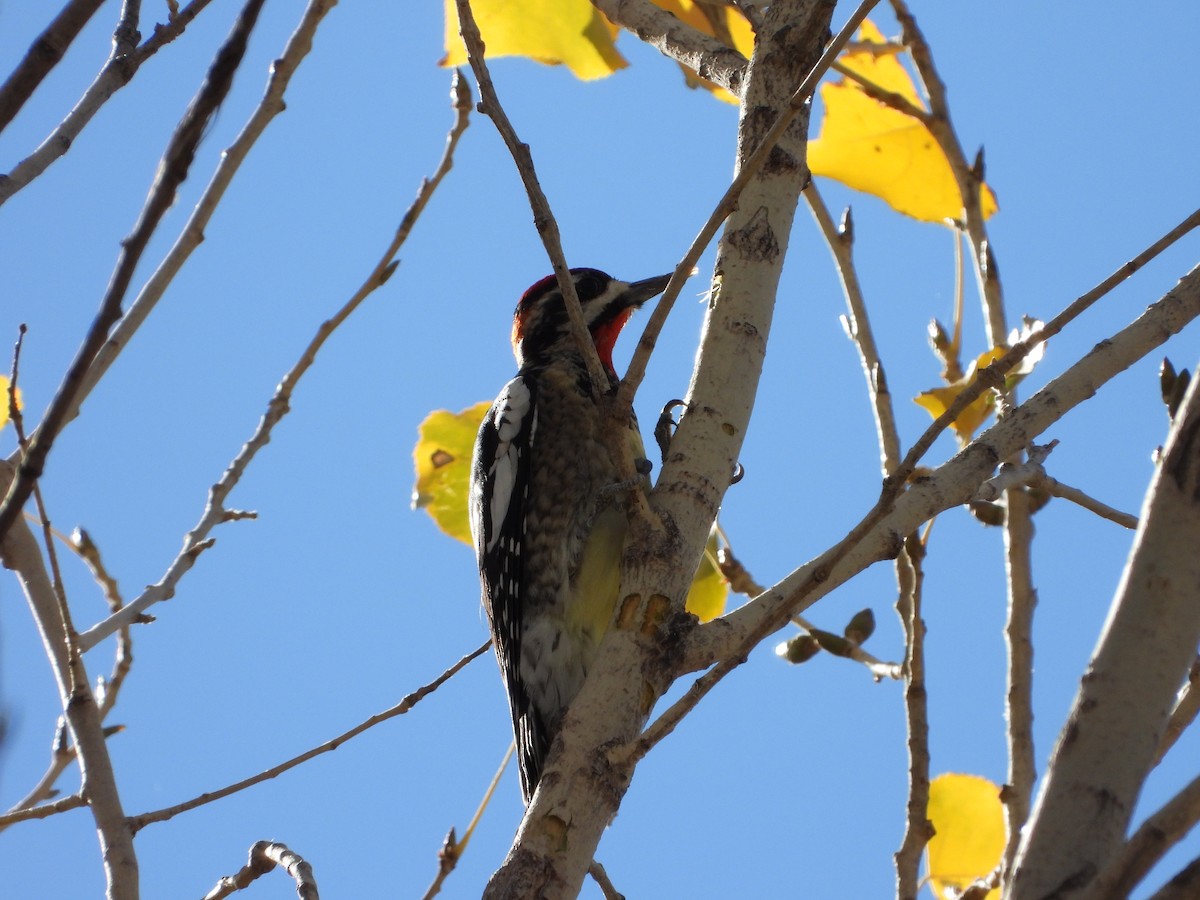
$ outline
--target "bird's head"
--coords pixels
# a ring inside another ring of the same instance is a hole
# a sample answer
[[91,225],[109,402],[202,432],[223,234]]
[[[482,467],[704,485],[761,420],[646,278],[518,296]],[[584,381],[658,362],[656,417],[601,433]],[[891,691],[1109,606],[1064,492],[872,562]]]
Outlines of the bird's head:
[[[575,268],[570,271],[585,321],[601,362],[609,373],[615,375],[611,356],[615,342],[623,326],[635,310],[665,289],[670,278],[669,274],[630,283],[618,280],[601,271],[591,268]],[[522,367],[577,353],[561,291],[555,276],[550,275],[537,282],[524,293],[515,312],[512,335],[513,348],[518,364]]]

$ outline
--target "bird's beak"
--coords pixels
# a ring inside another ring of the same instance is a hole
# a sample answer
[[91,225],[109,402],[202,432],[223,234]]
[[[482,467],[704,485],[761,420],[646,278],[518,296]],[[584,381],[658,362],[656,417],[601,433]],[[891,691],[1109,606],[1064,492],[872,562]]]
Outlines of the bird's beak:
[[662,293],[666,288],[673,273],[658,276],[631,283],[620,298],[621,307],[629,309],[638,308],[650,299]]

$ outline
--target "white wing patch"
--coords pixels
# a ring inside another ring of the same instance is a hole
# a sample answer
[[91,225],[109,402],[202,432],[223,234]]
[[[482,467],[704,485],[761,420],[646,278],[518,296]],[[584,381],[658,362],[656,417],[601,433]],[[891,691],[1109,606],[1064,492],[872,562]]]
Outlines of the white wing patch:
[[495,426],[498,440],[494,459],[488,471],[491,488],[490,507],[486,512],[490,519],[489,540],[485,550],[489,552],[493,550],[502,533],[502,526],[510,505],[519,470],[520,458],[523,448],[513,442],[522,432],[527,417],[533,416],[530,425],[530,440],[536,429],[536,410],[532,410],[530,390],[519,376],[507,384],[496,401]]

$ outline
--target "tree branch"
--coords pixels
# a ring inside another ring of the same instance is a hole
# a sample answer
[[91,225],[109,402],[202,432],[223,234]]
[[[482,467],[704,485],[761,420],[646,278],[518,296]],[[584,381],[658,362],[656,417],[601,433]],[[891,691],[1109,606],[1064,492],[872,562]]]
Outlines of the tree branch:
[[332,739],[318,746],[260,773],[212,792],[207,792],[180,804],[130,817],[128,821],[131,832],[136,833],[148,825],[167,820],[177,815],[221,799],[273,778],[319,755],[338,749],[341,745],[378,724],[406,713],[427,696],[435,691],[469,663],[487,650],[490,645],[490,640],[466,655],[431,682],[407,695],[396,705],[371,717]]
[[16,519],[41,474],[54,441],[76,403],[82,388],[85,374],[106,340],[109,330],[121,317],[121,305],[138,262],[157,226],[174,201],[179,185],[186,179],[197,148],[211,119],[216,113],[228,92],[264,0],[248,0],[229,37],[218,52],[203,84],[168,143],[152,187],[132,232],[123,242],[116,267],[97,314],[61,385],[54,396],[17,468],[17,475],[0,505],[0,540]]
[[[669,667],[662,655],[672,646],[671,623],[689,621],[682,613],[682,599],[715,514],[715,504],[728,485],[749,414],[770,323],[775,286],[785,255],[798,196],[808,176],[804,160],[806,116],[790,109],[793,91],[817,61],[833,7],[827,0],[783,0],[770,6],[749,68],[739,130],[738,168],[747,170],[738,208],[729,218],[718,255],[719,289],[711,301],[688,407],[650,502],[668,525],[664,533],[635,518],[626,547],[638,548],[636,559],[625,559],[617,615],[582,690],[568,709],[545,770],[506,861],[490,880],[485,896],[575,897],[602,834],[628,786],[632,765],[610,758],[608,749],[625,744],[637,733],[652,701],[669,686]],[[633,369],[621,388],[627,402],[638,379]],[[666,313],[667,298],[652,313],[649,334]],[[768,164],[755,171],[750,158],[760,147]],[[677,292],[682,281],[679,268],[666,293]],[[770,150],[776,132],[786,138]],[[714,436],[714,448],[702,443]]]
[[103,105],[119,90],[129,82],[145,60],[183,33],[189,24],[212,0],[193,0],[164,26],[156,25],[154,35],[135,50],[129,44],[137,41],[137,9],[140,4],[126,3],[114,37],[112,53],[92,83],[66,117],[29,156],[24,159],[6,176],[0,175],[0,205],[39,176],[55,161],[66,153],[79,135]]
[[73,41],[102,4],[104,0],[70,0],[33,43],[22,60],[0,87],[0,133],[8,125],[36,90],[46,76],[62,58]]
[[1126,897],[1162,857],[1200,821],[1200,777],[1196,777],[1166,804],[1145,821],[1115,855],[1106,861],[1099,874],[1087,887],[1080,900],[1106,900],[1117,897]]
[[659,50],[662,54],[696,72],[699,76],[716,84],[738,97],[742,95],[747,62],[739,51],[681,21],[669,12],[645,0],[592,0],[593,5],[614,23],[632,32],[641,40]]
[[497,96],[485,59],[485,47],[469,0],[456,0],[461,35],[467,50],[469,63],[478,85],[481,96],[480,111],[489,116],[509,151],[524,185],[534,217],[534,223],[551,263],[561,291],[575,341],[587,368],[594,395],[599,396],[607,391],[608,377],[600,361],[583,316],[582,310],[562,247],[561,237],[556,220],[538,180],[529,146],[520,140]]
[[[47,573],[34,536],[22,518],[18,518],[0,542],[0,558],[5,566],[15,571],[27,598],[55,676],[65,719],[74,745],[81,772],[81,796],[85,798],[93,816],[101,847],[109,900],[135,900],[138,896],[138,871],[131,830],[127,827],[99,712],[77,644],[72,638],[54,587]],[[0,464],[0,484],[12,476],[12,469],[6,464]]]
[[1032,542],[1034,531],[1029,496],[1023,487],[1012,487],[1006,491],[1005,562],[1008,591],[1004,634],[1007,652],[1005,719],[1007,727],[1008,771],[1006,784],[1001,792],[1005,815],[1006,842],[1001,873],[1011,873],[1021,837],[1021,831],[1029,816],[1036,776],[1036,764],[1033,741],[1033,710],[1032,687],[1033,665],[1032,623],[1037,596],[1032,577]]
[[[1164,456],[1147,495],[1133,549],[1099,643],[1080,686],[1071,714],[1057,745],[1018,855],[1012,886],[1013,900],[1054,895],[1064,898],[1078,895],[1120,848],[1141,787],[1152,766],[1179,687],[1194,660],[1200,637],[1200,611],[1195,602],[1195,587],[1200,578],[1200,470],[1200,386],[1194,381],[1173,423]],[[1185,790],[1189,823],[1200,817],[1200,782],[1199,778]]]
[[[465,83],[456,74],[452,82],[456,119],[447,137],[442,158],[432,178],[422,181],[416,198],[407,210],[389,244],[361,286],[331,318],[322,323],[297,362],[281,381],[254,433],[210,490],[207,504],[200,520],[185,538],[183,547],[158,583],[152,585],[124,608],[79,636],[85,651],[118,629],[138,621],[149,607],[173,596],[179,580],[190,570],[199,554],[211,544],[210,532],[219,524],[240,517],[224,507],[225,501],[259,451],[269,442],[274,427],[290,410],[290,400],[299,381],[312,365],[317,354],[329,337],[369,295],[388,280],[398,264],[394,258],[438,186],[452,167],[454,151],[468,123],[470,100]],[[311,34],[332,4],[332,0],[314,0],[289,43],[292,71],[311,47]],[[277,92],[269,87],[268,94],[282,110],[282,93],[286,78],[277,87]],[[277,60],[272,82],[284,67]]]
[[915,530],[910,532],[896,561],[898,592],[896,607],[905,632],[906,657],[904,662],[906,737],[908,764],[908,790],[904,836],[895,856],[897,896],[900,900],[915,900],[921,884],[919,877],[922,854],[934,831],[928,817],[930,777],[929,731],[924,649],[925,625],[922,615],[925,549]]
[[318,890],[311,864],[282,843],[270,841],[258,841],[250,847],[248,864],[234,875],[221,878],[213,889],[206,894],[203,900],[221,900],[247,887],[260,877],[278,866],[283,867],[296,884],[296,893],[300,900],[319,900]]

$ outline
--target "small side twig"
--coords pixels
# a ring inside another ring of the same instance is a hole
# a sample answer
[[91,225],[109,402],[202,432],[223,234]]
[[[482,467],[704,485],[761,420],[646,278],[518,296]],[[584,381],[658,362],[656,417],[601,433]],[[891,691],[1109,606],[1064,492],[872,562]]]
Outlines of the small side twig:
[[1157,811],[1146,819],[1080,895],[1081,900],[1106,900],[1110,898],[1127,896],[1162,857],[1200,821],[1200,776],[1190,782]]
[[901,844],[894,856],[896,875],[896,893],[898,900],[915,900],[920,886],[919,873],[921,857],[934,831],[928,817],[930,778],[929,731],[924,649],[925,627],[922,615],[924,545],[916,534],[910,534],[896,562],[898,590],[896,610],[905,632],[904,693],[908,771],[905,829]]
[[457,840],[455,828],[451,827],[438,853],[438,872],[422,900],[430,900],[439,893],[447,877],[453,872],[466,849],[473,834],[498,785],[503,774],[515,752],[516,745],[514,740],[510,744],[461,840]]
[[793,93],[787,110],[781,113],[755,150],[748,156],[687,251],[677,265],[670,281],[652,312],[640,338],[619,389],[618,402],[629,406],[642,380],[659,335],[684,283],[690,276],[705,249],[715,236],[721,225],[736,207],[739,196],[764,165],[773,150],[808,102],[820,81],[859,26],[879,0],[862,0],[832,41],[827,45],[820,58]]
[[164,26],[155,26],[154,35],[133,50],[130,43],[137,41],[136,3],[126,3],[114,35],[112,52],[96,77],[68,114],[29,156],[24,159],[4,177],[0,176],[0,205],[38,177],[55,161],[66,153],[86,126],[105,103],[131,80],[142,64],[164,46],[179,37],[190,23],[213,0],[193,0]]
[[884,480],[879,500],[841,540],[804,569],[805,577],[783,594],[763,595],[760,607],[750,603],[741,609],[763,610],[752,625],[738,635],[737,643],[707,672],[695,680],[683,696],[672,704],[623,751],[629,764],[634,764],[670,733],[682,719],[718,683],[746,659],[751,649],[785,622],[789,616],[804,608],[806,599],[824,583],[829,574],[888,513],[918,463],[937,438],[971,403],[994,385],[1003,383],[1003,376],[1025,358],[1033,348],[1057,334],[1084,311],[1183,236],[1200,225],[1200,210],[1196,210],[1144,250],[1065,308],[1038,331],[1009,348],[1004,355],[977,373],[949,407],[927,429],[911,448],[895,471]]
[[534,218],[534,223],[548,255],[562,293],[572,332],[579,351],[585,362],[594,393],[600,395],[607,391],[608,379],[591,339],[563,250],[559,229],[548,200],[539,183],[529,146],[521,141],[500,102],[485,60],[485,46],[471,7],[470,0],[456,0],[461,35],[467,50],[469,64],[475,76],[481,96],[480,110],[492,120],[513,159],[526,190]]
[[854,228],[850,208],[845,209],[840,225],[836,225],[815,183],[809,183],[804,192],[804,196],[833,256],[847,304],[847,314],[842,317],[843,328],[859,352],[860,361],[866,380],[880,446],[882,475],[889,475],[902,457],[894,410],[883,365],[873,333],[853,258]]
[[589,874],[600,888],[605,900],[625,900],[625,896],[616,889],[603,866],[598,861],[593,860],[590,865],[588,871]]
[[[372,292],[386,283],[399,265],[395,257],[442,180],[452,167],[455,148],[469,121],[470,95],[465,83],[455,74],[452,81],[455,120],[447,137],[443,155],[433,176],[422,181],[417,196],[402,218],[388,246],[360,287],[333,316],[322,323],[298,360],[280,382],[253,434],[211,489],[200,520],[186,536],[183,547],[158,583],[150,586],[136,599],[80,636],[81,645],[86,650],[118,629],[137,621],[151,605],[172,598],[179,580],[193,567],[198,554],[212,543],[210,532],[224,522],[250,517],[246,513],[225,508],[225,501],[259,451],[269,442],[273,429],[289,411],[291,398],[298,383],[315,361],[316,356],[326,341]],[[330,0],[314,0],[314,5],[306,15],[308,28],[315,29]],[[310,30],[303,38],[307,45],[299,49],[291,64],[292,70],[311,44]],[[279,76],[282,66],[276,65],[272,78]],[[289,50],[298,40],[294,34]],[[274,101],[281,104],[280,95]]]
[[220,878],[215,887],[205,895],[204,900],[221,900],[247,887],[260,877],[278,866],[282,867],[295,882],[297,896],[302,900],[319,900],[318,889],[311,865],[298,854],[280,842],[258,841],[250,847],[248,863],[234,875]]
[[59,62],[72,42],[102,4],[104,0],[71,0],[38,36],[30,47],[25,56],[0,87],[0,133],[9,124],[48,74]]
[[981,484],[973,499],[987,501],[996,500],[1007,491],[1026,486],[1045,491],[1053,496],[1070,501],[1104,518],[1130,529],[1137,529],[1138,517],[1115,509],[1090,496],[1047,475],[1043,463],[1046,454],[1056,446],[1057,440],[1046,445],[1030,448],[1030,457],[1025,463],[1006,463],[1001,466],[994,477]]
[[741,97],[747,62],[740,52],[717,39],[693,28],[662,8],[646,0],[593,0],[593,5],[614,23],[634,33],[643,42],[655,47],[664,55],[687,67],[736,96]]
[[0,541],[12,525],[41,475],[48,455],[58,434],[82,387],[84,375],[106,340],[110,329],[122,316],[121,306],[139,260],[163,216],[173,203],[179,186],[186,179],[201,138],[228,93],[264,0],[248,0],[229,37],[218,52],[204,82],[172,136],[164,153],[155,180],[132,232],[122,243],[116,266],[98,311],[77,353],[28,446],[22,454],[17,474],[0,505]]
[[275,777],[317,756],[334,750],[356,736],[385,721],[406,713],[424,698],[436,690],[474,659],[484,653],[490,645],[490,640],[466,655],[431,682],[404,697],[398,704],[370,718],[332,739],[318,746],[260,773],[212,792],[207,792],[187,801],[170,807],[133,816],[128,819],[130,829],[135,833],[148,825],[167,820],[175,816],[215,801]]
[[1190,668],[1188,678],[1178,694],[1175,706],[1163,734],[1155,759],[1156,765],[1160,762],[1186,729],[1194,722],[1200,712],[1200,657],[1199,655]]
[[950,166],[962,198],[964,228],[972,248],[982,304],[989,347],[1004,346],[1006,339],[1005,313],[1002,290],[993,248],[989,239],[982,211],[981,192],[984,181],[982,151],[973,163],[968,161],[951,118],[946,89],[933,61],[931,49],[904,0],[891,0],[892,7],[901,26],[903,43],[908,47],[929,101],[930,115],[924,121],[941,148]]
[[1002,873],[1005,880],[1010,879],[1020,842],[1022,830],[1030,815],[1036,771],[1033,737],[1033,658],[1032,625],[1037,596],[1032,573],[1032,542],[1034,530],[1030,498],[1024,489],[1018,487],[1007,490],[1007,509],[1005,535],[1005,555],[1007,594],[1005,636],[1007,664],[1005,706],[1008,766],[1007,780],[1001,794],[1004,810],[1006,837]]

